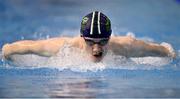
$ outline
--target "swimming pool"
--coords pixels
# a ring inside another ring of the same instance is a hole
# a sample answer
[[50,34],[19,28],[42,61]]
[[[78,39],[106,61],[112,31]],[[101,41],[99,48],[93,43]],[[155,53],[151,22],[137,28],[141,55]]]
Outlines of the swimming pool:
[[31,97],[42,98],[48,97],[59,98],[63,97],[72,98],[74,97],[79,98],[124,98],[143,97],[145,98],[150,97],[155,98],[174,97],[179,98],[180,88],[180,49],[179,45],[180,29],[180,4],[179,0],[138,0],[134,1],[130,0],[116,0],[112,1],[106,0],[101,1],[91,0],[80,0],[76,1],[72,0],[30,0],[32,1],[24,0],[11,0],[7,1],[0,1],[0,49],[4,43],[10,43],[14,41],[25,39],[44,39],[59,36],[75,36],[79,35],[80,22],[83,16],[92,11],[97,10],[101,11],[111,18],[113,33],[115,35],[133,35],[139,39],[156,42],[168,42],[173,46],[177,54],[177,58],[173,60],[168,58],[152,57],[126,59],[126,58],[108,53],[102,62],[98,63],[93,63],[88,61],[83,58],[83,53],[74,53],[76,49],[70,50],[68,46],[64,46],[63,50],[64,54],[60,54],[56,57],[46,58],[33,55],[26,55],[22,56],[18,55],[14,56],[15,62],[11,62],[2,60],[0,62],[0,97],[13,98]]

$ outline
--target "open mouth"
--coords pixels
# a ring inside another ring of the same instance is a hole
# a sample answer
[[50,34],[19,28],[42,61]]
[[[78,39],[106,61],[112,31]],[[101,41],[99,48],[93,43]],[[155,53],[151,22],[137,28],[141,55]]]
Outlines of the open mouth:
[[98,57],[102,57],[103,53],[101,52],[97,52],[99,53],[93,53],[93,56]]
[[92,54],[92,58],[94,62],[98,62],[102,60],[103,56],[103,52],[93,52]]

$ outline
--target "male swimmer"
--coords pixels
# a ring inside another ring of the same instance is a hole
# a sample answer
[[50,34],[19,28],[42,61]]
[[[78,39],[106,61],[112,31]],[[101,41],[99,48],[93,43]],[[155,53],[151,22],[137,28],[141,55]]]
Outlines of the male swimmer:
[[82,19],[80,33],[81,33],[79,37],[72,37],[74,38],[66,37],[52,38],[50,39],[33,41],[31,40],[24,40],[15,42],[11,44],[5,44],[2,49],[2,52],[5,59],[11,59],[11,56],[15,54],[36,54],[42,56],[47,56],[49,57],[57,54],[63,46],[64,44],[68,44],[73,47],[78,48],[85,51],[91,57],[92,61],[97,62],[101,61],[102,59],[106,54],[108,50],[112,51],[113,53],[117,55],[121,55],[127,57],[138,57],[151,56],[170,57],[174,58],[175,56],[175,52],[170,49],[173,49],[169,46],[166,46],[162,44],[148,43],[141,40],[138,40],[130,36],[121,36],[115,37],[111,36],[112,31],[111,29],[111,25],[110,21],[108,17],[102,13],[98,11],[96,11],[87,15]]

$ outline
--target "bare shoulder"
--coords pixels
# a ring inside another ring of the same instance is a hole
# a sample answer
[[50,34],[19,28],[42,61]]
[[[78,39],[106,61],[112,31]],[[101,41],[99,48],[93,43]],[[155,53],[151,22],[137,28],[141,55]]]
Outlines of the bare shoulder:
[[68,44],[74,47],[81,47],[83,44],[84,39],[81,37],[59,37],[57,38],[53,38],[45,40],[42,40],[42,42],[48,42],[51,43],[49,42],[60,44]]
[[134,42],[136,39],[130,36],[118,36],[116,37],[111,37],[110,42],[111,43],[125,44],[128,44]]
[[81,48],[82,50],[85,46],[85,43],[83,38],[81,37],[73,37],[70,41],[69,43],[74,47]]
[[133,37],[129,36],[121,36],[113,37],[113,35],[110,39],[109,44],[109,49],[117,55],[129,56],[128,55],[129,51],[130,53],[131,46],[133,43],[135,39]]

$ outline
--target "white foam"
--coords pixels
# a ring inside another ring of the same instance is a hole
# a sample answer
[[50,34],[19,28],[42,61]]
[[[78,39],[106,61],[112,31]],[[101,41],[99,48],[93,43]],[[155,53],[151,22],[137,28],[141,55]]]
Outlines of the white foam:
[[131,36],[129,37],[135,38],[135,34],[132,32],[127,32],[126,36]]

